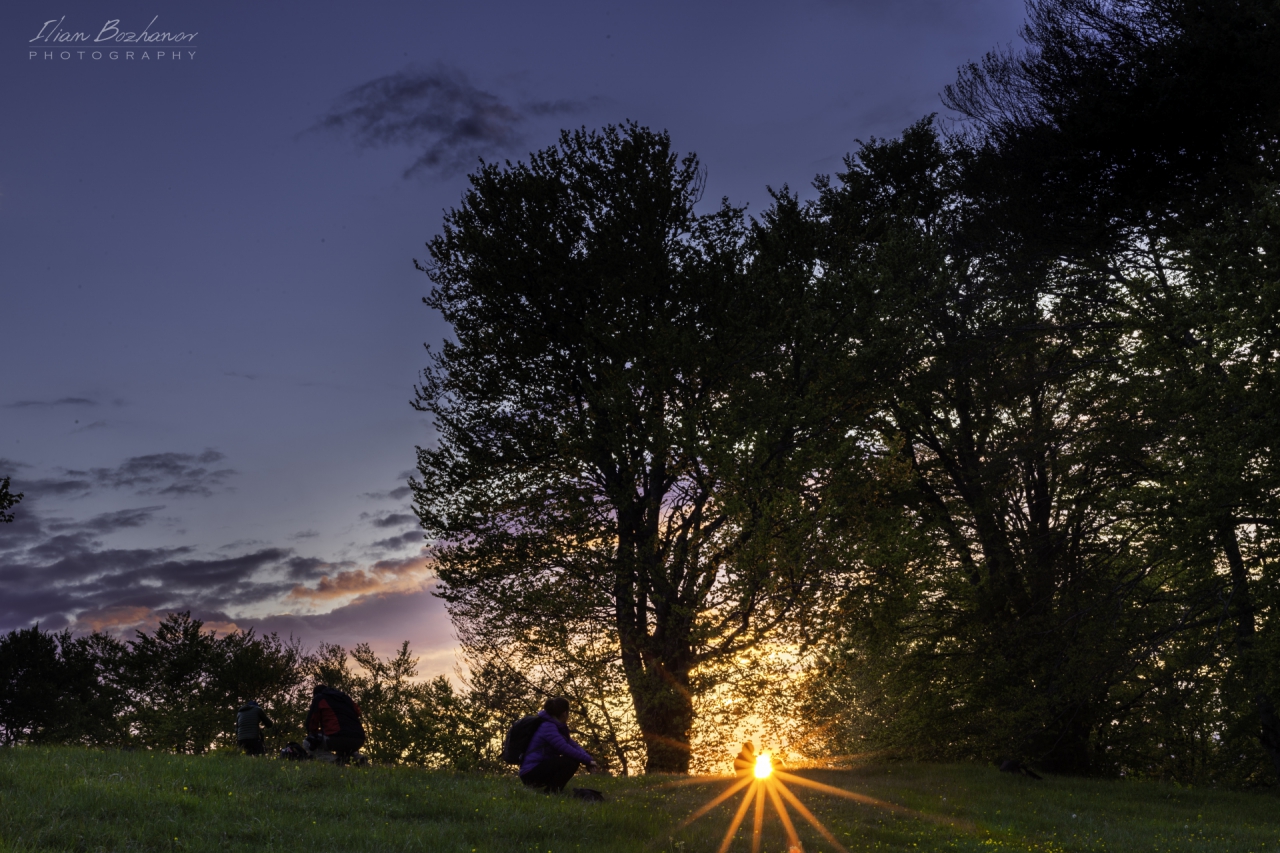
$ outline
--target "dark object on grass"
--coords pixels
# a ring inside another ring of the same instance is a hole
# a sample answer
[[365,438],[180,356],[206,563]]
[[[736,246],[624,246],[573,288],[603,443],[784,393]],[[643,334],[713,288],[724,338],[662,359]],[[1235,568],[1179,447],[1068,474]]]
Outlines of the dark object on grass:
[[605,797],[602,791],[593,789],[576,787],[571,790],[573,798],[589,802],[605,802]]
[[296,742],[291,741],[284,747],[280,751],[280,758],[287,760],[305,760],[310,757],[304,747]]
[[1023,775],[1036,780],[1043,779],[1024,763],[1016,759],[1002,758],[996,761],[997,766],[1001,772],[1013,773]]

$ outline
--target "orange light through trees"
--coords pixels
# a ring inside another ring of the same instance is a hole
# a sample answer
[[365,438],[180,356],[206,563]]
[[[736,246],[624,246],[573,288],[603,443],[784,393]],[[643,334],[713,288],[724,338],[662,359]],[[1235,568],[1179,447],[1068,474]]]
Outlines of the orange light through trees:
[[[894,803],[821,783],[773,768],[769,752],[763,752],[755,757],[754,772],[737,778],[727,789],[696,810],[678,825],[677,832],[703,817],[745,789],[745,793],[720,844],[717,853],[730,853],[737,833],[749,811],[754,810],[750,840],[752,853],[759,853],[763,840],[763,828],[766,809],[771,805],[782,825],[787,837],[788,853],[803,853],[804,848],[789,811],[788,804],[838,853],[849,853],[830,830],[801,802],[784,782],[789,782],[865,805],[881,808],[901,816],[930,821],[967,834],[979,834],[978,828],[968,821],[946,815],[922,813]],[[701,780],[691,779],[668,783],[672,785],[700,784]]]

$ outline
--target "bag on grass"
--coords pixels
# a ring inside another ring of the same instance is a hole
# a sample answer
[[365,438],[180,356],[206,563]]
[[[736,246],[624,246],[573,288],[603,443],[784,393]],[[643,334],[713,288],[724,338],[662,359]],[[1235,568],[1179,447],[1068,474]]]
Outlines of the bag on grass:
[[516,721],[509,730],[504,740],[501,755],[502,760],[511,764],[520,764],[537,730],[546,719],[537,715],[528,715]]
[[299,744],[295,742],[290,742],[280,750],[280,758],[287,760],[304,760],[310,757],[306,750]]
[[589,802],[605,802],[605,797],[603,792],[595,789],[575,787],[571,790],[573,798]]

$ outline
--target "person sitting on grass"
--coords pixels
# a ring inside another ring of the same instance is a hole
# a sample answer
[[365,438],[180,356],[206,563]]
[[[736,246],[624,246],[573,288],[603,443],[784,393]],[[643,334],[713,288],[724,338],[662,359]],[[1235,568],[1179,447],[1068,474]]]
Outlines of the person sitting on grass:
[[272,727],[273,723],[255,700],[249,700],[237,711],[236,730],[237,742],[246,755],[264,755],[264,739],[260,726],[267,727]]
[[328,750],[340,758],[351,757],[364,743],[366,737],[362,722],[360,708],[347,694],[335,688],[318,684],[313,689],[313,698],[306,720],[307,737],[304,744],[309,751]]
[[543,718],[524,753],[519,775],[525,786],[544,789],[548,793],[562,791],[581,765],[585,765],[590,773],[600,769],[594,758],[571,739],[567,725],[570,707],[569,701],[561,696],[547,699],[538,717]]
[[751,775],[754,771],[757,759],[753,742],[749,741],[743,743],[742,748],[740,752],[733,762],[735,774],[740,777]]

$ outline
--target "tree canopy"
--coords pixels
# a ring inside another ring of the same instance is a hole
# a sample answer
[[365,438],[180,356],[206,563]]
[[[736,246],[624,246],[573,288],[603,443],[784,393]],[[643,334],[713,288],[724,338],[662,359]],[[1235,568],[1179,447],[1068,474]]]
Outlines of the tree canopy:
[[[784,645],[809,680],[788,712],[815,754],[881,750],[920,758],[1018,756],[1059,771],[1141,773],[1253,783],[1280,780],[1276,472],[1277,234],[1280,23],[1274,3],[1201,4],[1184,0],[1034,0],[1020,50],[997,51],[963,69],[944,99],[965,121],[949,134],[927,117],[895,139],[864,143],[834,178],[819,177],[807,202],[783,187],[754,221],[727,204],[699,213],[700,166],[671,152],[668,137],[634,126],[568,134],[525,164],[485,165],[430,247],[431,304],[455,329],[424,375],[416,405],[436,415],[437,444],[420,451],[415,505],[435,550],[444,595],[485,686],[522,682],[524,690],[569,689],[594,704],[597,728],[618,740],[617,715],[633,712],[651,770],[683,770],[699,697],[736,675],[728,662]],[[609,680],[626,679],[627,697],[608,693]]]
[[[418,451],[420,478],[412,482],[417,512],[434,548],[442,590],[465,641],[474,649],[580,645],[607,636],[627,684],[651,771],[685,771],[694,709],[691,676],[698,666],[735,655],[801,613],[821,577],[814,564],[777,559],[794,535],[781,520],[797,511],[765,487],[796,476],[792,450],[831,424],[806,420],[804,387],[790,387],[791,411],[779,421],[748,405],[761,389],[808,367],[809,350],[791,346],[785,280],[754,278],[747,264],[748,232],[740,211],[725,203],[708,214],[695,213],[704,181],[696,158],[675,154],[666,135],[631,125],[563,134],[558,146],[533,154],[527,164],[488,165],[474,174],[461,206],[449,213],[424,268],[435,285],[425,302],[442,313],[454,330],[425,373],[415,404],[434,415],[438,444]],[[761,399],[777,415],[777,399]]]

